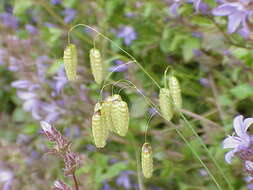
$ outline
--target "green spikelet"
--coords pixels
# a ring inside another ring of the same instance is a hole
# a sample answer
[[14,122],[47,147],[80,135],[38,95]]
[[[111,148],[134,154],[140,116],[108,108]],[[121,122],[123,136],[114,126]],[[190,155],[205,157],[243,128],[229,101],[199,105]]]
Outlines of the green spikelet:
[[141,159],[142,169],[143,174],[145,178],[150,178],[152,177],[153,169],[153,159],[152,148],[150,144],[148,143],[144,143],[142,147]]
[[160,90],[159,99],[159,103],[161,111],[161,112],[163,116],[166,120],[170,121],[173,116],[173,108],[172,99],[170,94],[170,90],[163,88],[161,89]]
[[101,55],[99,50],[94,48],[93,47],[90,51],[90,58],[91,68],[94,79],[96,83],[101,84],[103,80],[103,68]]
[[106,127],[109,131],[114,131],[114,129],[111,116],[111,108],[112,102],[107,100],[103,102],[102,105],[101,113],[102,115],[103,121]]
[[176,77],[174,76],[170,76],[168,82],[169,80],[169,87],[171,94],[171,95],[173,102],[174,107],[178,110],[182,108],[182,103],[181,90],[180,85]]
[[129,113],[127,103],[121,100],[119,101],[113,101],[111,109],[111,114],[113,125],[116,130],[117,134],[119,134],[121,136],[125,136],[128,130],[129,122]]
[[117,132],[114,126],[113,125],[111,113],[112,105],[114,101],[116,101],[121,100],[121,96],[117,94],[115,94],[115,95],[107,97],[105,101],[102,104],[102,106],[101,113],[104,120],[104,122],[109,131],[111,131],[117,133]]
[[94,113],[92,117],[92,132],[94,140],[96,147],[101,148],[103,148],[106,144],[106,140],[108,136],[108,130],[105,126],[103,122],[103,119],[101,115],[101,104],[99,103],[98,102],[95,106]]
[[77,68],[77,64],[78,62],[77,57],[77,53],[76,46],[74,44],[70,44],[65,48],[63,57],[64,65],[65,69],[68,80],[71,81],[76,80],[77,76],[76,72]]

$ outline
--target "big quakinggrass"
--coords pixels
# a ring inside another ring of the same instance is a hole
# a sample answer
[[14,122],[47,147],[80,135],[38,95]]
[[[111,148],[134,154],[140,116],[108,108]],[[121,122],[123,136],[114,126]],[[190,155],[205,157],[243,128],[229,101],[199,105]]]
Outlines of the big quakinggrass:
[[[137,60],[129,53],[123,49],[113,41],[111,39],[99,32],[95,29],[85,24],[78,24],[74,26],[68,31],[68,41],[70,44],[70,35],[71,31],[80,26],[89,28],[108,41],[118,48],[131,59],[132,59],[132,62],[136,64],[151,80],[160,90],[161,88],[161,87],[157,81],[153,79],[153,78]],[[218,169],[222,176],[224,178],[228,185],[229,189],[233,190],[233,188],[230,182],[226,176],[224,172],[217,162],[213,155],[210,152],[204,143],[195,130],[189,123],[188,121],[180,111],[181,110],[177,110],[180,114],[180,115],[186,123],[190,128],[192,132],[196,137],[203,147],[208,154],[208,156]],[[215,177],[202,160],[198,152],[197,151],[177,128],[176,129],[176,130],[178,134],[183,140],[201,164],[207,171],[211,178],[214,182],[216,184],[217,188],[221,190],[221,186],[218,182]],[[103,89],[106,84],[105,81],[102,88]],[[168,119],[164,119],[167,120],[168,122]]]

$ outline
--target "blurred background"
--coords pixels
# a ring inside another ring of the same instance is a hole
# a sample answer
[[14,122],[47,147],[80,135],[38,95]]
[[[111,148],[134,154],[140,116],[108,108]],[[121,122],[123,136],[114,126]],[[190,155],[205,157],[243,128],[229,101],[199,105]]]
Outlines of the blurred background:
[[[217,189],[213,181],[185,143],[175,131],[175,126],[179,129],[194,149],[201,155],[201,159],[209,168],[222,188],[228,190],[228,185],[196,138],[179,116],[175,116],[172,121],[175,125],[169,125],[156,113],[156,109],[148,105],[142,95],[148,96],[157,106],[159,89],[153,81],[134,63],[124,64],[132,61],[127,55],[111,43],[88,28],[80,26],[71,32],[70,39],[78,48],[78,79],[75,83],[67,81],[63,65],[63,52],[68,43],[68,30],[76,24],[84,23],[98,30],[136,58],[153,79],[163,88],[164,70],[170,65],[181,84],[183,100],[183,112],[217,161],[235,190],[247,190],[247,176],[239,160],[235,159],[232,165],[225,163],[222,141],[232,130],[232,120],[235,115],[242,114],[246,116],[253,116],[253,108],[252,41],[243,39],[239,34],[228,35],[226,31],[226,17],[215,18],[210,11],[218,4],[213,0],[203,1],[199,14],[195,11],[194,3],[186,1],[180,5],[178,16],[169,11],[175,2],[171,0],[53,0],[0,0],[0,154],[0,190],[43,190],[52,188],[55,180],[60,179],[71,185],[71,178],[65,177],[62,170],[63,162],[55,156],[46,154],[51,145],[42,134],[38,121],[45,120],[51,123],[72,142],[72,149],[80,155],[81,164],[77,171],[77,175],[81,190],[144,190],[208,190]],[[126,138],[111,134],[105,148],[97,149],[94,145],[91,130],[91,118],[95,104],[100,97],[101,86],[94,83],[89,62],[89,51],[93,46],[95,38],[95,46],[101,51],[107,76],[112,70],[108,82],[122,81],[114,85],[106,85],[101,96],[106,97],[114,93],[120,93],[124,101],[128,102],[131,117],[129,130]],[[147,137],[153,148],[154,156],[154,173],[152,178],[147,180],[142,178],[140,168],[139,155],[144,139],[145,129],[150,116],[153,116],[148,125],[149,129]],[[135,89],[125,81],[130,80],[139,90]]]

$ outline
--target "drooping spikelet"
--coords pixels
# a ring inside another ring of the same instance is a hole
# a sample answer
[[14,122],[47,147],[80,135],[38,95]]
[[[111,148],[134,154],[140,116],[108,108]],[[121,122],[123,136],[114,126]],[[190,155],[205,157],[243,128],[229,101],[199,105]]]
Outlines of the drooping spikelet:
[[153,157],[152,148],[150,144],[148,143],[144,143],[142,147],[141,159],[142,171],[145,178],[149,178],[152,177],[153,169]]
[[161,112],[163,116],[166,120],[170,121],[173,116],[173,107],[172,100],[171,96],[170,91],[169,89],[162,88],[161,90],[160,88],[159,99],[159,103],[161,111]]
[[103,148],[106,144],[106,140],[108,136],[108,130],[105,126],[103,122],[103,120],[101,114],[101,104],[99,103],[98,102],[95,106],[94,113],[92,117],[92,132],[94,140],[96,147],[101,148]]
[[114,101],[118,101],[122,99],[121,98],[120,95],[116,94],[115,95],[107,97],[105,101],[102,103],[102,107],[101,111],[103,119],[104,119],[104,123],[110,132],[111,131],[117,133],[117,132],[114,126],[112,121],[111,110],[113,108],[111,108]]
[[121,100],[117,101],[113,101],[112,103],[111,110],[111,114],[113,125],[116,130],[116,133],[120,135],[121,136],[125,136],[128,130],[129,122],[129,113],[127,103]]
[[94,48],[93,47],[90,51],[90,58],[91,68],[94,79],[96,83],[101,84],[103,80],[103,68],[101,55],[99,50]]
[[76,80],[77,76],[76,72],[77,68],[78,61],[77,58],[77,53],[76,46],[73,44],[69,44],[65,49],[63,58],[65,70],[68,80],[72,81],[75,80]]
[[177,111],[178,110],[182,108],[182,101],[181,90],[179,82],[175,76],[170,76],[168,81],[169,83],[169,88],[171,93],[172,101],[173,99],[173,104]]

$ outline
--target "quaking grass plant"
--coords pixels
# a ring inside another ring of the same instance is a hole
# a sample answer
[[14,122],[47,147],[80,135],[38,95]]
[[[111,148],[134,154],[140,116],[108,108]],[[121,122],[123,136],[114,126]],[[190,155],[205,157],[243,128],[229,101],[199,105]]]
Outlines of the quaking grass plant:
[[[213,173],[201,158],[200,154],[186,138],[184,134],[170,121],[173,115],[182,119],[193,135],[204,149],[218,171],[220,177],[222,177],[226,183],[226,188],[233,190],[233,188],[225,173],[221,168],[217,161],[182,112],[181,113],[182,103],[181,88],[178,80],[173,73],[173,69],[167,80],[167,68],[164,74],[164,87],[162,88],[131,54],[120,47],[110,39],[90,26],[83,24],[78,24],[70,29],[68,33],[68,38],[69,44],[64,52],[64,64],[66,73],[71,83],[76,77],[77,56],[75,46],[70,43],[70,34],[75,28],[80,26],[88,28],[92,30],[118,48],[130,58],[132,63],[137,65],[154,83],[160,90],[159,101],[160,106],[156,105],[150,98],[139,92],[141,92],[130,80],[125,80],[129,87],[134,89],[143,96],[143,101],[147,102],[151,108],[155,108],[157,113],[168,122],[169,126],[174,127],[178,134],[183,140],[203,167],[207,172],[219,190],[223,189],[223,184],[220,184],[217,179],[217,173],[215,176]],[[101,91],[99,100],[95,107],[92,119],[92,131],[95,144],[98,148],[103,148],[105,147],[109,132],[114,132],[121,136],[125,136],[128,131],[129,119],[129,113],[127,103],[123,101],[119,94],[113,94],[104,100],[102,99],[104,87],[108,85],[114,85],[118,83],[122,83],[122,81],[108,82],[111,72],[103,82],[103,61],[99,50],[94,48],[90,50],[90,55],[91,69],[96,83],[101,84]],[[41,123],[43,129],[50,141],[56,142],[58,146],[63,147],[54,149],[54,151],[58,151],[65,160],[66,155],[71,155],[72,164],[65,161],[65,164],[72,168],[70,173],[73,175],[76,190],[79,189],[76,177],[75,176],[75,171],[78,161],[74,155],[68,148],[69,143],[65,142],[66,146],[59,143],[60,139],[64,139],[58,132],[47,123]],[[153,166],[153,153],[150,143],[146,142],[146,138],[148,131],[148,124],[147,126],[145,136],[145,141],[142,147],[141,156],[141,164],[143,176],[146,178],[151,178],[155,169],[155,165]],[[54,189],[68,190],[69,187],[60,181],[56,181]],[[145,189],[141,177],[138,177],[140,189]],[[139,163],[139,155],[137,158],[137,163]],[[75,51],[70,51],[71,47]],[[54,135],[60,136],[53,138]],[[152,115],[149,120],[152,118]]]

